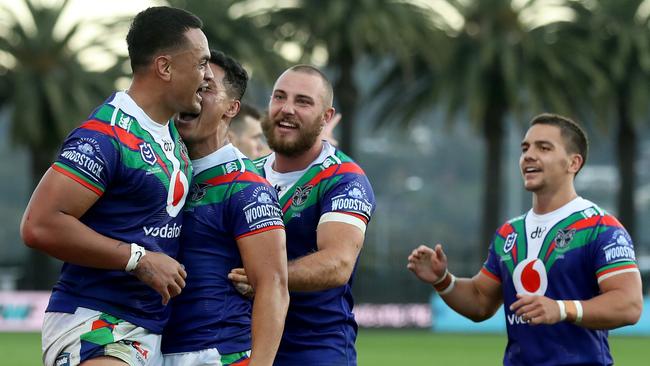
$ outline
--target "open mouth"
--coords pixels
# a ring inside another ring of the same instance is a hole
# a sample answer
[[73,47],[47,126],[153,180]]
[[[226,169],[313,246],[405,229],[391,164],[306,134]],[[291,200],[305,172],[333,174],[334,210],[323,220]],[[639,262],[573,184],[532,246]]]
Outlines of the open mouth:
[[194,113],[182,112],[178,114],[177,121],[188,123],[198,118],[199,114],[200,113]]
[[524,174],[537,173],[541,172],[541,170],[540,168],[532,167],[527,167],[523,169]]

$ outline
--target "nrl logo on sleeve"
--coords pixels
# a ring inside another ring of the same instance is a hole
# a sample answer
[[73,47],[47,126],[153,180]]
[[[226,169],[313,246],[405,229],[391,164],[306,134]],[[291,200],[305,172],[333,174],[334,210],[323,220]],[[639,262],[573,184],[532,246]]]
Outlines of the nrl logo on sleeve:
[[141,156],[144,162],[145,162],[153,166],[157,161],[157,159],[152,147],[149,143],[145,142],[144,142],[139,145]]
[[301,187],[297,187],[293,195],[292,200],[292,206],[300,206],[304,204],[306,202],[313,187],[312,185],[308,185]]
[[506,238],[503,248],[504,253],[506,253],[510,252],[515,245],[516,244],[517,234],[516,232],[511,232]]
[[564,249],[568,247],[574,236],[576,232],[576,229],[571,229],[569,230],[558,230],[555,240],[556,246],[556,248],[560,249]]

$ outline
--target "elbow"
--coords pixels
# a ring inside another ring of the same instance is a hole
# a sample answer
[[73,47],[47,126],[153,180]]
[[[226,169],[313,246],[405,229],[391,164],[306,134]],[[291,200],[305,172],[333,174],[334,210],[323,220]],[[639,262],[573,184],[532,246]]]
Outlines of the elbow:
[[349,281],[353,271],[354,267],[354,261],[349,261],[341,258],[333,268],[332,283],[332,287],[338,287],[346,285]]
[[20,235],[25,245],[30,248],[35,249],[42,250],[46,245],[48,238],[52,236],[47,232],[46,227],[34,219],[29,217],[28,213],[26,213],[20,225]]
[[624,316],[623,322],[622,326],[632,325],[636,324],[640,319],[642,313],[643,305],[643,301],[640,296],[639,299],[635,300],[629,307],[627,311],[621,312]]

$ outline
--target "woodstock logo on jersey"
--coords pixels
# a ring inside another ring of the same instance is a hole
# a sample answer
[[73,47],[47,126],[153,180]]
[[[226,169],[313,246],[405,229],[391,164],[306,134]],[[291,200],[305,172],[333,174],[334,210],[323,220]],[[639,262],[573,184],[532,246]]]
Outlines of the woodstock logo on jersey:
[[265,192],[263,192],[259,195],[258,200],[258,202],[262,204],[271,204],[272,202],[272,200],[270,194]]

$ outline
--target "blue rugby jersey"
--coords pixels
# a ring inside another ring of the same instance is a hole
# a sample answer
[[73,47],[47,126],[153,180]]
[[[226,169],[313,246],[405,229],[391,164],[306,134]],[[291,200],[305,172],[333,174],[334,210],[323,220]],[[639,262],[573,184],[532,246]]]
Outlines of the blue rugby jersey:
[[183,263],[188,274],[183,292],[172,300],[172,315],[163,335],[162,352],[168,354],[216,348],[221,355],[251,350],[251,320],[252,302],[238,293],[227,276],[231,269],[243,266],[236,239],[275,229],[284,229],[276,192],[257,172],[252,162],[230,144],[205,157],[193,161],[195,174],[184,214],[184,220],[179,261]]
[[638,270],[631,238],[619,222],[590,201],[578,197],[558,210],[544,215],[536,215],[531,211],[504,224],[496,233],[490,248],[482,273],[502,284],[508,339],[503,365],[549,365],[570,364],[609,365],[613,363],[608,344],[606,330],[591,330],[566,322],[550,325],[530,326],[513,312],[508,307],[517,300],[516,293],[543,295],[555,300],[587,300],[599,295],[599,282],[616,274]]
[[[280,199],[286,231],[288,260],[293,260],[312,253],[317,250],[317,226],[322,216],[331,213],[340,213],[353,216],[367,224],[375,207],[375,198],[369,181],[360,167],[347,156],[324,141],[323,153],[303,172],[293,172],[282,174],[273,171],[274,154],[257,160],[256,164],[262,171],[270,183],[280,189]],[[283,337],[276,358],[276,365],[356,365],[356,352],[354,347],[357,331],[357,326],[352,312],[353,300],[351,289],[356,269],[356,265],[349,282],[343,286],[322,291],[306,292],[290,291],[290,302]]]
[[[174,257],[177,253],[182,221],[181,211],[187,196],[192,169],[186,150],[173,124],[161,125],[151,120],[137,104],[125,92],[117,92],[96,109],[87,120],[67,137],[52,168],[74,180],[101,197],[79,220],[100,234],[128,243],[137,243],[149,251],[162,252]],[[59,280],[53,289],[47,311],[73,313],[78,306],[108,313],[159,334],[170,315],[168,309],[161,304],[161,296],[134,276],[124,271],[98,269],[64,263]]]

